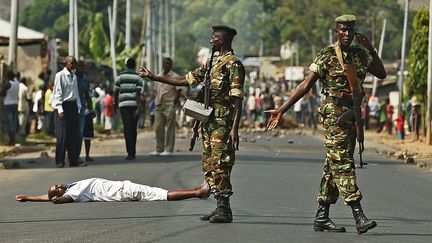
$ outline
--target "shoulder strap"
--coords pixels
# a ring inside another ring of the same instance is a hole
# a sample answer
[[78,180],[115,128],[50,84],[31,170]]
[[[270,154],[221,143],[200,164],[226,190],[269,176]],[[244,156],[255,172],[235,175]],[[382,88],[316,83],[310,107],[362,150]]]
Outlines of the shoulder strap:
[[345,70],[344,65],[344,63],[341,49],[339,43],[339,42],[335,45],[334,49],[335,48],[336,55],[338,59],[340,64],[341,64],[342,69]]

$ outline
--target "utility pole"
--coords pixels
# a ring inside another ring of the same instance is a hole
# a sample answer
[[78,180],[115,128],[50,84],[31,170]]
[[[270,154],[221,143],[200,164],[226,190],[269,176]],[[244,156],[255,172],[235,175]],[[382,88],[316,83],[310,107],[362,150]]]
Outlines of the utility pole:
[[429,22],[428,55],[428,65],[427,86],[427,97],[426,124],[426,143],[430,145],[432,145],[432,134],[431,127],[432,123],[431,119],[432,111],[432,11],[431,13],[432,7],[432,1],[429,1]]
[[404,78],[405,64],[405,58],[406,40],[407,24],[408,18],[409,0],[405,0],[405,12],[404,17],[403,34],[402,38],[401,57],[401,61],[399,77],[398,83],[399,95],[399,107],[402,107],[403,89]]
[[156,29],[156,22],[157,16],[156,12],[157,8],[156,9],[157,4],[158,3],[152,0],[151,1],[151,29],[151,34],[150,32],[152,46],[151,53],[151,62],[152,70],[156,70],[157,72],[157,48],[158,44],[156,40],[157,36]]
[[[386,19],[384,19],[383,22],[382,32],[381,33],[379,46],[378,55],[381,59],[383,47],[385,35],[386,27]],[[373,81],[372,94],[370,95],[375,96],[377,87],[377,79],[374,75],[373,77]]]
[[157,37],[158,35],[158,40],[157,59],[158,72],[159,74],[162,70],[162,37],[163,31],[162,33],[163,27],[163,8],[162,3],[160,0],[157,4],[158,10],[158,32]]
[[148,64],[147,60],[148,54],[147,50],[149,31],[149,1],[151,0],[145,0],[144,3],[143,13],[142,24],[140,35],[140,44],[143,44],[143,47],[140,53],[139,62],[140,66],[144,66],[149,67]]
[[[112,61],[113,79],[114,83],[117,76],[116,63],[115,42],[114,25],[114,21],[113,23],[114,18],[110,6],[108,6],[108,18],[110,34],[110,52]],[[117,2],[118,1],[114,0],[114,4],[117,3]]]
[[75,17],[74,10],[74,4],[75,0],[69,0],[69,34],[68,51],[68,55],[70,56],[74,56],[75,52],[75,48],[74,41],[75,41],[74,34],[75,34],[74,27],[75,27],[74,20],[74,15]]
[[74,56],[77,60],[79,59],[78,44],[78,19],[77,15],[78,9],[78,5],[77,7],[78,0],[74,0],[74,12],[73,10],[74,16],[74,22],[73,20],[74,26]]
[[170,13],[169,15],[170,0],[165,0],[165,19],[165,32],[164,30],[165,36],[165,54],[166,56],[170,56],[171,53],[170,48]]
[[131,47],[131,10],[131,2],[130,0],[126,0],[126,21],[125,26],[125,47],[126,49],[130,49]]
[[171,8],[171,57],[174,58],[175,56],[175,35],[176,37],[175,29],[175,25],[176,21],[175,16],[175,0],[170,0],[172,1]]
[[16,71],[17,67],[17,46],[18,26],[18,11],[19,1],[17,0],[11,0],[11,14],[10,19],[11,27],[9,40],[8,61],[9,66],[9,70],[14,71]]

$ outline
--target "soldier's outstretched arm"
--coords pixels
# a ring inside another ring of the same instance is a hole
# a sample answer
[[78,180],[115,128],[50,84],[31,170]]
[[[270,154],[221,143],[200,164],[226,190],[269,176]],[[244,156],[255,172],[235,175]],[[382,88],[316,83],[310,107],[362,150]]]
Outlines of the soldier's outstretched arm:
[[298,85],[296,87],[288,101],[282,105],[282,106],[275,110],[264,111],[266,112],[270,112],[271,116],[267,125],[267,130],[271,130],[275,128],[280,123],[282,115],[290,108],[302,97],[307,93],[309,92],[309,91],[318,79],[319,77],[316,73],[312,72],[310,72],[305,79],[305,80]]
[[144,67],[140,67],[139,74],[140,77],[143,78],[147,78],[153,81],[161,82],[164,83],[176,86],[188,86],[188,84],[187,79],[183,76],[173,77],[175,76],[167,76],[163,77],[154,75],[153,73],[146,68]]

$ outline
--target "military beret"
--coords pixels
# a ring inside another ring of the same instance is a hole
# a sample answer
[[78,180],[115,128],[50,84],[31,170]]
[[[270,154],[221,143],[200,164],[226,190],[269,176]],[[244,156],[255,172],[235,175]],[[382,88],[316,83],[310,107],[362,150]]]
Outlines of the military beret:
[[340,16],[336,18],[335,17],[335,22],[338,23],[342,23],[355,22],[357,18],[355,17],[357,16],[351,15],[342,15]]
[[210,28],[214,31],[212,32],[223,32],[233,37],[237,34],[237,31],[233,28],[223,25],[216,25],[218,26],[213,26]]

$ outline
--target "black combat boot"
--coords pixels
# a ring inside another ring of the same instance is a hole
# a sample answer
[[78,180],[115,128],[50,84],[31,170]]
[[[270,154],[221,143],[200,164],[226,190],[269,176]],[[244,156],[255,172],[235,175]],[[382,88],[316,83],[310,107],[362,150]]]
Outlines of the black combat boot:
[[331,232],[346,232],[346,229],[343,227],[335,224],[329,217],[329,212],[330,204],[320,202],[319,205],[314,223],[314,230],[317,231],[323,231],[325,230]]
[[225,197],[218,197],[217,207],[215,211],[215,215],[210,218],[210,223],[231,223],[233,219],[232,215],[232,211],[230,207],[229,198]]
[[215,215],[216,209],[206,214],[204,214],[200,215],[200,220],[207,221],[209,221],[211,217],[213,217]]
[[356,222],[356,226],[358,234],[366,233],[367,231],[376,227],[377,225],[378,224],[374,221],[370,220],[364,215],[360,202],[349,203],[350,207],[351,206],[354,218]]

